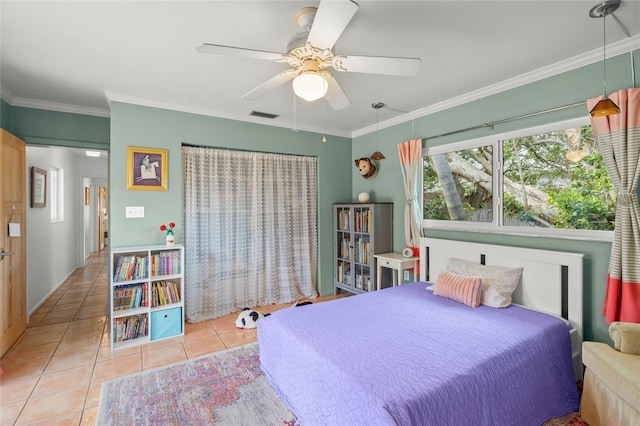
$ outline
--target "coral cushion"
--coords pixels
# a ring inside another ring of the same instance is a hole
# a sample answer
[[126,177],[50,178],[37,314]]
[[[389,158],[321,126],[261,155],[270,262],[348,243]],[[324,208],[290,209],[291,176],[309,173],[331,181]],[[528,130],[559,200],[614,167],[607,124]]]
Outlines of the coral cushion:
[[523,269],[522,267],[512,268],[490,265],[485,265],[457,258],[449,258],[447,265],[446,270],[455,273],[468,276],[482,277],[482,297],[481,304],[497,308],[501,308],[509,306],[512,301],[512,295],[520,282]]
[[477,277],[460,275],[450,272],[442,272],[438,277],[435,287],[433,291],[434,295],[445,297],[472,307],[479,307],[482,295],[482,277]]

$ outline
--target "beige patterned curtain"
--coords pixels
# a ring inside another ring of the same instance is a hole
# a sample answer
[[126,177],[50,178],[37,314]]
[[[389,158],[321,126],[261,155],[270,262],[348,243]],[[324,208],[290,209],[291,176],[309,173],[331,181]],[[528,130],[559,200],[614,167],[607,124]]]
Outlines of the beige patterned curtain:
[[419,245],[419,239],[422,235],[420,224],[421,220],[420,197],[420,182],[422,175],[422,141],[419,139],[413,139],[397,145],[403,177],[406,200],[404,220],[405,239],[408,247],[417,248]]
[[222,316],[243,308],[294,302],[299,299],[316,295],[317,236],[316,229],[317,205],[316,158],[196,147],[182,147],[185,238],[185,312],[187,320],[194,322]]
[[[640,178],[640,87],[615,92],[609,97],[621,108],[621,113],[607,117],[591,118],[591,122],[598,147],[602,154],[608,173],[619,192],[617,201],[614,237],[608,272],[608,278],[603,310],[606,322],[620,321],[640,323],[640,210],[638,194],[638,182]],[[587,100],[587,107],[590,111],[600,98]]]

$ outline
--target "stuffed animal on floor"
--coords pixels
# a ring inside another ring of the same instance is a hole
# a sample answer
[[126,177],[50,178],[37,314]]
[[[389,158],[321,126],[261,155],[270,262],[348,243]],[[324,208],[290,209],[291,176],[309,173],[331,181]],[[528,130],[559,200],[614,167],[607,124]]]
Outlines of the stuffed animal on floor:
[[[269,313],[265,314],[262,314],[256,310],[245,307],[240,313],[238,317],[235,322],[235,327],[242,329],[252,329],[257,327],[257,323],[259,319],[263,318],[270,315]],[[294,304],[292,307],[303,306],[310,304],[313,302],[308,301]]]
[[249,308],[245,307],[240,313],[238,317],[235,322],[235,327],[242,329],[252,329],[257,327],[257,321],[262,318],[267,316],[271,314],[264,314],[264,315],[259,312]]

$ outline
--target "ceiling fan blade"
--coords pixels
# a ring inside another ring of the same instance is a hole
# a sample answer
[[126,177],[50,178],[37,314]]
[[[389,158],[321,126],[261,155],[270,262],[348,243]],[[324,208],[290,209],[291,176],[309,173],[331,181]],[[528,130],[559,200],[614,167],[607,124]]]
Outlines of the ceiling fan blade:
[[351,102],[347,95],[346,95],[337,81],[332,75],[324,71],[321,75],[324,77],[328,84],[328,89],[325,97],[328,103],[329,103],[333,110],[340,110],[345,108],[351,105]]
[[350,0],[322,0],[319,5],[307,40],[312,46],[322,50],[325,49],[331,49],[355,14],[358,9],[358,5],[354,2]]
[[376,57],[343,55],[336,55],[333,60],[333,66],[336,71],[378,74],[404,76],[414,76],[421,69],[421,59],[417,58]]
[[284,71],[255,88],[241,97],[242,99],[249,100],[255,100],[259,98],[269,91],[278,87],[297,76],[301,70],[289,69]]
[[282,60],[285,55],[281,53],[272,52],[249,49],[227,46],[205,43],[202,44],[195,49],[200,53],[241,57],[248,58],[276,61]]

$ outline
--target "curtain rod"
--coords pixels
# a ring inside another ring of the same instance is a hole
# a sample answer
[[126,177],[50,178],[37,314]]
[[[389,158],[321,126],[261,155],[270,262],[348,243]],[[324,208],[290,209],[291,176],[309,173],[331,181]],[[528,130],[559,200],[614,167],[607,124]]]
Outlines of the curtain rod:
[[487,127],[492,128],[496,125],[518,120],[548,113],[566,109],[586,104],[586,102],[583,101],[571,104],[540,111],[525,114],[517,116],[486,123],[465,128],[441,134],[422,138],[424,140],[429,140],[433,139],[447,136],[468,131]]

